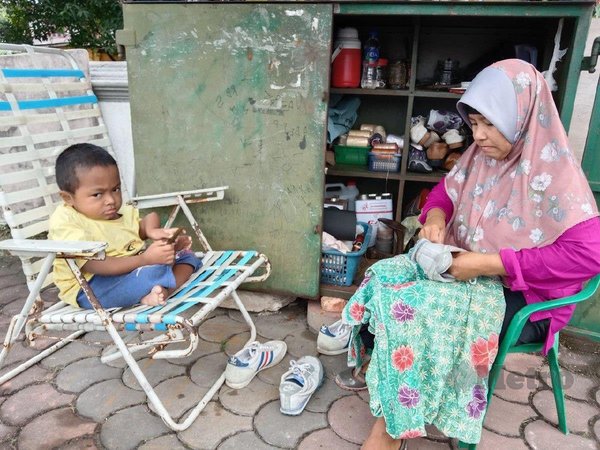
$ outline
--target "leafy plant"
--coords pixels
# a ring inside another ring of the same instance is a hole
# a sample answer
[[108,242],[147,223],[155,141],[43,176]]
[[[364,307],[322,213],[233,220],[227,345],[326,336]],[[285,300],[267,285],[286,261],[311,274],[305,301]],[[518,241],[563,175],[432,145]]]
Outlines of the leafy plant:
[[96,49],[111,54],[116,55],[115,30],[121,28],[123,23],[121,6],[118,0],[3,0],[4,20],[0,14],[0,39],[8,42],[31,43],[34,39],[45,40],[55,33],[63,33],[69,36],[69,46]]

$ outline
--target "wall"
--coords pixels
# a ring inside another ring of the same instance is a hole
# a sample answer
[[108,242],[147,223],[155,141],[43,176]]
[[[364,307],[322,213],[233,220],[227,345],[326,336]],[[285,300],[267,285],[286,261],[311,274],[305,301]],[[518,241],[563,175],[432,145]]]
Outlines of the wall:
[[121,175],[127,190],[130,194],[134,194],[134,159],[131,128],[131,116],[130,112],[126,62],[103,62],[89,61],[90,75],[94,92],[98,98],[104,121],[107,127],[109,136],[120,167]]

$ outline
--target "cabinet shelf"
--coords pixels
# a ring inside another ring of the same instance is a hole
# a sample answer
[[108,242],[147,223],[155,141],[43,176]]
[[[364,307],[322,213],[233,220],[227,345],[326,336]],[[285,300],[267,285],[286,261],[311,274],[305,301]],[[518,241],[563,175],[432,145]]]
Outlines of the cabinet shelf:
[[417,90],[413,92],[415,97],[434,98],[440,98],[457,99],[457,100],[461,98],[462,94],[458,94],[444,91],[424,90]]
[[386,179],[401,180],[421,182],[428,182],[435,183],[442,179],[445,174],[444,172],[433,172],[429,174],[424,174],[412,172],[407,172],[404,176],[399,172],[379,172],[369,171],[366,167],[351,165],[343,165],[337,164],[334,166],[327,168],[327,175],[336,176],[358,177],[376,179]]
[[400,172],[381,172],[369,171],[366,167],[360,166],[335,164],[337,165],[327,168],[327,175],[357,177],[377,179],[389,179],[400,180],[401,178]]
[[330,92],[334,94],[353,95],[384,96],[401,96],[406,97],[411,96],[429,98],[441,98],[458,99],[463,95],[444,91],[428,90],[424,89],[412,91],[405,89],[401,90],[383,89],[372,89],[350,88],[331,88]]
[[403,179],[408,181],[425,182],[437,183],[439,181],[447,174],[443,172],[433,172],[429,174],[424,174],[411,172],[407,172]]
[[320,295],[325,296],[330,296],[339,298],[348,299],[353,295],[358,288],[358,285],[344,286],[340,286],[321,283],[320,286]]
[[330,92],[335,94],[354,95],[386,96],[410,96],[409,90],[405,89],[401,90],[385,89],[372,89],[350,88],[331,88]]

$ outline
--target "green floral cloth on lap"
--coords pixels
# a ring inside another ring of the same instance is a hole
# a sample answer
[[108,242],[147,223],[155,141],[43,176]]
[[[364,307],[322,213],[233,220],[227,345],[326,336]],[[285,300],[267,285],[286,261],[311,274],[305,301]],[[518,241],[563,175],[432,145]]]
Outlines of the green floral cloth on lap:
[[366,273],[363,283],[345,307],[343,314],[344,321],[354,326],[348,364],[361,366],[365,352],[359,333],[362,324],[369,324],[369,329],[375,336],[375,344],[366,376],[370,397],[370,406],[372,415],[385,418],[388,433],[395,438],[412,438],[426,435],[425,424],[432,424],[449,437],[457,438],[467,443],[479,443],[487,401],[487,377],[498,348],[498,335],[501,329],[505,308],[502,285],[497,279],[480,277],[474,282],[443,283],[428,280],[419,266],[405,254],[375,263]]

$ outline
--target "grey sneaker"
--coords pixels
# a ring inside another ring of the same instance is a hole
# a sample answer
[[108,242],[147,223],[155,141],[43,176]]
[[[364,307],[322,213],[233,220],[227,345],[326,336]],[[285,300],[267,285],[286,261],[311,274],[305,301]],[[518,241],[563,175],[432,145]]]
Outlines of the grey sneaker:
[[322,354],[327,355],[337,355],[348,352],[349,345],[353,326],[342,323],[342,320],[339,320],[330,325],[322,325],[317,340],[317,351]]
[[324,371],[321,363],[318,358],[311,356],[305,356],[296,361],[292,360],[290,363],[290,369],[282,375],[280,386],[280,412],[286,415],[297,415],[301,414],[313,393],[319,388],[323,381]]
[[262,344],[256,341],[251,343],[229,358],[225,371],[225,381],[228,386],[234,389],[240,389],[248,385],[259,371],[267,369],[276,365],[282,360],[285,355],[287,350],[286,342],[274,340]]

